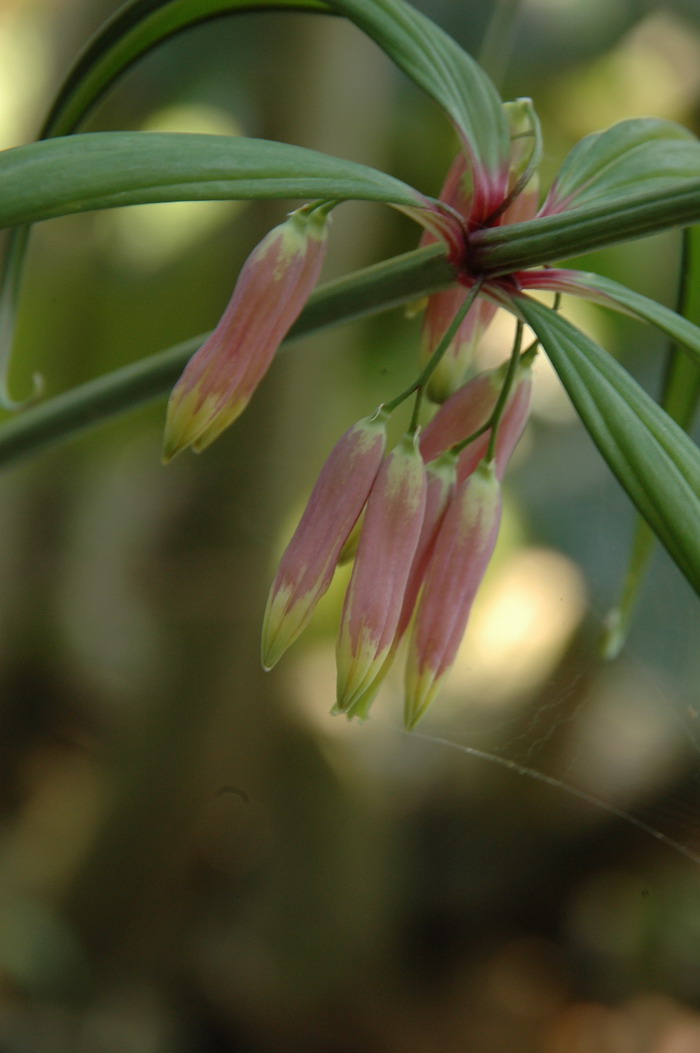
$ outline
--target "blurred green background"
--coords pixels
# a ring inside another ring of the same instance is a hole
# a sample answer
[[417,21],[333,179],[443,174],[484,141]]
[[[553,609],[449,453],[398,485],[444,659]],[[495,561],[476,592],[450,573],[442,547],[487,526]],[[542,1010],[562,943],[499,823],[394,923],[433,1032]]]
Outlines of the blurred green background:
[[[389,680],[366,725],[333,718],[334,637],[346,574],[333,586],[305,637],[270,675],[258,666],[259,626],[274,566],[328,451],[343,430],[412,379],[419,324],[398,311],[330,331],[282,354],[246,415],[207,453],[160,466],[164,399],[4,473],[0,483],[0,1045],[1,1053],[433,1053],[694,1053],[700,1049],[700,706],[697,600],[663,552],[657,554],[628,646],[614,664],[597,657],[603,618],[619,592],[634,516],[543,361],[538,364],[533,418],[508,474],[503,534],[450,683],[415,735],[401,732],[401,677]],[[179,36],[138,63],[94,112],[87,128],[209,131],[284,139],[380,167],[436,194],[456,146],[449,127],[433,106],[353,26],[333,19],[265,14],[217,20]],[[278,203],[156,205],[54,220],[34,229],[12,378],[13,393],[21,398],[39,370],[50,395],[213,327],[249,250],[287,211]],[[476,55],[484,48],[506,98],[530,94],[545,124],[545,185],[577,138],[627,117],[656,114],[700,129],[700,4],[695,0],[523,0],[511,30],[483,43],[494,2],[426,0],[419,5]],[[0,147],[31,141],[69,63],[116,4],[111,0],[0,0]],[[348,204],[336,212],[325,277],[333,277],[416,245],[416,227],[379,206]],[[605,251],[583,262],[671,305],[675,297],[679,236],[673,233]],[[663,341],[651,330],[573,302],[566,309],[656,393],[662,372]],[[498,318],[485,343],[481,364],[498,363],[510,350],[510,324]]]

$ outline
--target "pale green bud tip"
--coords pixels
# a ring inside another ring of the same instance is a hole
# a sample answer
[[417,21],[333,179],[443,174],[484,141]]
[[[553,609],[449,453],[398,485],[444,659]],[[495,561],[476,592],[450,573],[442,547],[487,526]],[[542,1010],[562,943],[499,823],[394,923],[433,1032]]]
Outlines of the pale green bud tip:
[[515,100],[503,103],[503,108],[508,121],[511,136],[514,136],[526,133],[531,130],[536,119],[535,109],[532,99],[528,97],[522,97]]
[[303,248],[307,239],[311,238],[317,241],[323,241],[327,239],[330,217],[327,210],[321,207],[311,210],[304,208],[298,209],[290,214],[287,220],[280,229],[287,231],[289,235],[298,237],[300,246]]
[[424,670],[422,674],[417,676],[407,691],[407,695],[405,700],[403,717],[405,729],[410,731],[414,729],[430,707],[441,687],[444,677],[434,677],[431,670]]

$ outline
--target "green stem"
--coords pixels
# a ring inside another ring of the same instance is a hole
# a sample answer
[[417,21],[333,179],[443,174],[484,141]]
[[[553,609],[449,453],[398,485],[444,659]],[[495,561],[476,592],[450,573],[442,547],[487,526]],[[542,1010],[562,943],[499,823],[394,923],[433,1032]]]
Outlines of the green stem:
[[[163,395],[173,386],[189,358],[202,345],[208,333],[188,340],[172,348],[88,382],[32,407],[0,426],[0,465],[10,465]],[[442,246],[433,246],[396,257],[319,288],[290,332],[286,344],[331,325],[376,313],[448,287],[454,282],[455,271],[444,257]]]
[[509,396],[520,359],[520,354],[524,325],[522,321],[518,321],[514,343],[505,379],[497,400],[491,415],[491,434],[485,460],[489,463],[495,456],[496,442],[500,421]]
[[[520,355],[520,346],[522,335],[518,330],[502,388],[494,408],[486,421],[467,437],[451,447],[451,452],[456,455],[494,426],[496,431],[511,387],[517,364],[529,364],[534,358],[539,344],[538,340],[533,341],[524,352]],[[496,443],[493,435],[485,459],[487,461],[492,459],[494,451],[490,447]]]
[[[391,412],[395,409],[414,393],[418,393],[418,404],[424,389],[433,373],[452,342],[461,324],[468,313],[480,292],[483,281],[478,279],[472,286],[435,351],[417,379],[394,399],[383,405],[386,411]],[[414,409],[414,419],[418,410]],[[415,427],[412,421],[411,429]]]

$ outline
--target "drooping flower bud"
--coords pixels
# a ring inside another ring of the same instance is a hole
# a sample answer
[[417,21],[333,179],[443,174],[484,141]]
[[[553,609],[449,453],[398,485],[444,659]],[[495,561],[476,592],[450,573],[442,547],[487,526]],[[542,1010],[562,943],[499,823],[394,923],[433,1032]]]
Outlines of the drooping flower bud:
[[409,573],[399,619],[393,641],[379,673],[369,687],[346,712],[348,717],[357,717],[361,720],[365,719],[382,683],[391,667],[399,645],[410,622],[418,595],[431,558],[435,542],[455,484],[457,458],[448,452],[426,466],[426,493],[425,510],[420,535]]
[[455,658],[465,630],[474,599],[494,549],[501,517],[501,490],[494,463],[483,463],[456,490],[442,522],[418,606],[407,658],[404,720],[406,727],[413,728],[434,699]]
[[[494,408],[506,376],[508,362],[495,369],[479,373],[464,385],[447,400],[424,429],[420,441],[422,455],[427,462],[467,438],[486,424]],[[521,436],[528,418],[532,385],[531,356],[524,356],[519,363],[500,422],[495,447],[496,473],[501,480],[516,445]],[[464,448],[459,455],[457,478],[460,483],[471,474],[486,454],[490,440],[490,428]]]
[[361,513],[381,465],[386,445],[386,414],[379,410],[372,416],[355,423],[339,440],[322,469],[300,522],[282,558],[269,594],[262,632],[262,660],[264,668],[270,670],[306,626],[317,603],[330,585],[340,553]]
[[431,461],[435,458],[475,432],[487,422],[494,408],[505,377],[504,367],[480,372],[463,385],[443,404],[434,416],[425,426],[420,437],[420,448],[425,462]]
[[328,220],[326,210],[320,208],[310,211],[301,209],[291,214],[286,221],[269,232],[247,259],[240,274],[230,301],[214,332],[189,362],[173,390],[168,404],[163,457],[165,463],[189,445],[198,453],[216,439],[243,411],[269,367],[280,344],[303,308],[318,279],[325,253]]
[[371,492],[367,505],[364,524],[344,605],[337,648],[338,691],[335,712],[347,712],[370,687],[379,674],[392,646],[401,613],[407,580],[420,535],[424,514],[426,486],[425,468],[414,436],[406,436],[385,459]]
[[457,457],[447,451],[426,465],[426,503],[421,532],[408,579],[400,618],[395,639],[397,646],[410,622],[418,596],[429,566],[438,534],[457,481]]

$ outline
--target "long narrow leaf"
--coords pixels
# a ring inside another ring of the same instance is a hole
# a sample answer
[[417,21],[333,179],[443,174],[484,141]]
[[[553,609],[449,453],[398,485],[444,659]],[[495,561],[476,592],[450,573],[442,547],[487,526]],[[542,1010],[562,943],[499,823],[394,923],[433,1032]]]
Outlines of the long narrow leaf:
[[619,481],[695,590],[700,594],[700,451],[688,436],[653,400],[615,360],[551,309],[520,295],[514,302],[524,318],[533,328],[555,368],[584,424]]
[[363,199],[388,202],[411,209],[425,202],[420,194],[402,182],[372,168],[283,143],[232,137],[181,133],[105,132],[45,140],[0,153],[0,227],[18,225],[76,212],[161,201],[267,198]]
[[41,138],[70,134],[76,130],[96,103],[123,72],[152,49],[185,29],[211,19],[229,14],[269,10],[332,13],[329,5],[321,0],[133,0],[119,9],[103,26],[89,43],[68,74],[54,101],[40,134]]
[[[520,286],[525,289],[544,289],[577,295],[599,304],[640,318],[656,326],[671,339],[660,405],[686,431],[690,426],[700,398],[700,329],[696,323],[700,320],[700,294],[697,289],[700,266],[700,232],[696,229],[684,232],[684,254],[682,287],[679,291],[678,313],[607,278],[592,273],[561,269],[552,269],[529,272],[520,275]],[[607,615],[601,649],[606,658],[615,658],[625,641],[641,587],[653,553],[655,536],[645,519],[640,518],[637,523],[629,562],[618,603]]]
[[457,127],[476,164],[483,168],[494,185],[501,185],[507,174],[509,136],[499,97],[489,78],[450,36],[403,0],[221,0],[137,0],[126,5],[104,26],[74,66],[59,93],[43,128],[43,136],[72,133],[102,94],[125,69],[154,46],[189,26],[221,15],[260,10],[294,10],[345,15],[376,42],[401,69],[445,110]]
[[[700,400],[700,355],[693,361],[675,344],[670,350],[664,380],[661,404],[679,424],[687,430],[691,428]],[[700,339],[700,226],[684,231],[681,264],[681,276],[678,300],[678,312],[692,325]]]

